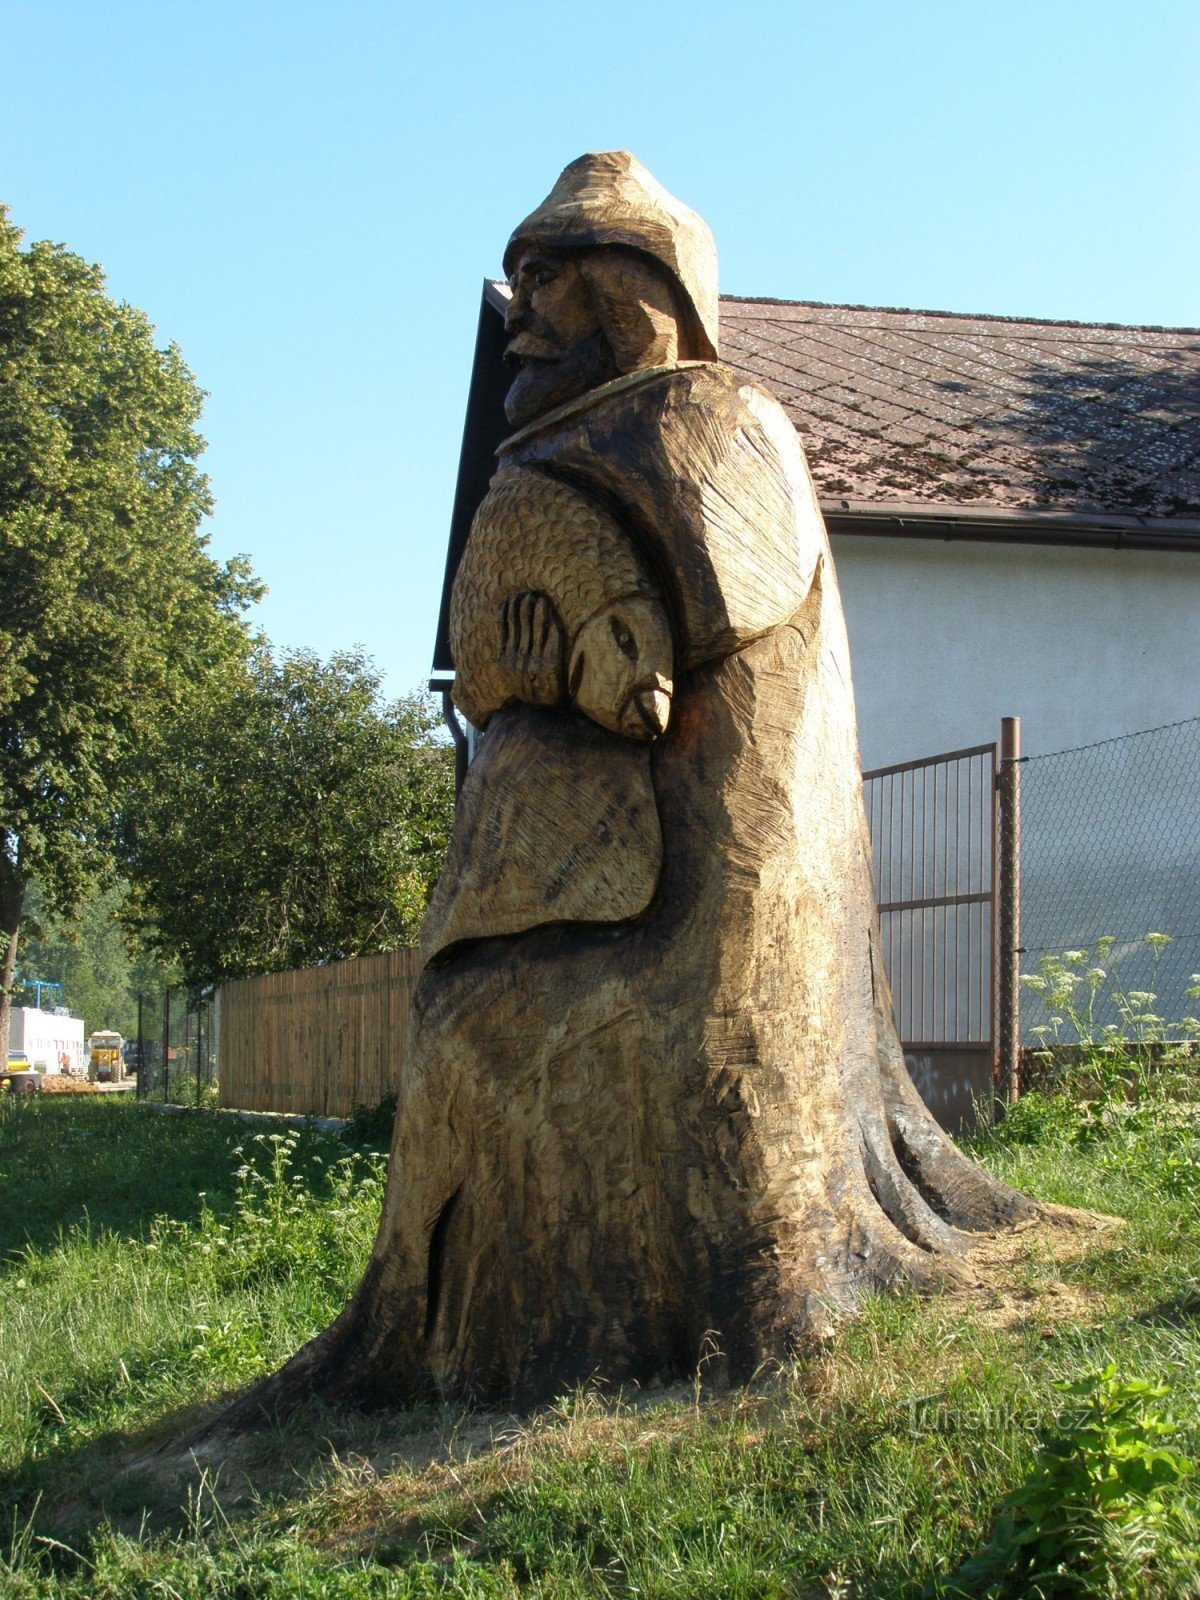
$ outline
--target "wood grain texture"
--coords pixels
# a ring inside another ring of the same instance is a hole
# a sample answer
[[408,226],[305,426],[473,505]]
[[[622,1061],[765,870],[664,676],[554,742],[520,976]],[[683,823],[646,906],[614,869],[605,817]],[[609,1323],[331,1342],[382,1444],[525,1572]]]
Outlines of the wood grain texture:
[[[524,250],[547,247],[603,262],[605,250],[630,249],[661,266],[682,297],[695,356],[714,361],[718,354],[718,307],[716,247],[711,233],[702,218],[666,191],[629,151],[590,152],[568,165],[546,199],[515,228],[504,253],[504,271],[512,278]],[[621,295],[627,319],[639,318],[658,327],[661,303],[655,294]],[[652,365],[656,357],[647,350],[639,364]]]
[[421,950],[427,958],[463,941],[516,933],[549,922],[623,921],[640,915],[650,903],[659,878],[662,850],[660,820],[653,790],[649,750],[642,743],[615,736],[583,716],[515,706],[498,713],[470,769],[460,799],[448,857],[421,930]]
[[[455,599],[461,696],[488,724],[425,933],[380,1234],[362,1288],[341,1318],[237,1412],[286,1407],[314,1388],[333,1398],[406,1402],[436,1394],[534,1404],[594,1375],[615,1382],[679,1378],[715,1343],[708,1371],[744,1379],[883,1287],[934,1287],[969,1271],[969,1233],[1032,1221],[1037,1208],[965,1160],[922,1105],[904,1066],[879,950],[845,626],[828,542],[796,436],[775,401],[714,361],[653,364],[562,397],[570,352],[552,383],[524,385],[557,401],[509,439],[476,528],[523,531],[535,553],[502,582],[466,564]],[[659,723],[627,738],[575,697],[566,664],[585,612],[600,616],[636,572],[638,596],[668,620],[672,664]],[[567,325],[594,342],[584,270],[562,277],[546,251],[520,260],[514,319],[526,365]],[[596,199],[592,167],[556,188],[589,216],[623,203],[620,183]],[[558,538],[553,511],[521,518],[522,497],[534,481],[556,486],[566,528],[604,532]],[[677,271],[632,207],[624,240]],[[579,551],[578,582],[547,559],[549,549]],[[513,621],[511,589],[536,584]],[[555,651],[549,611],[563,629]]]

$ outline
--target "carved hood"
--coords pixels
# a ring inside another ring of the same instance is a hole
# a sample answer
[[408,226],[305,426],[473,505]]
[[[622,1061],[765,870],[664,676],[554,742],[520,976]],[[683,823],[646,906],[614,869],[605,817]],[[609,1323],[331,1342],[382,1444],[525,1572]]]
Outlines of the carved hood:
[[717,252],[711,232],[702,219],[663,188],[634,156],[626,151],[587,153],[566,166],[546,200],[515,229],[503,256],[505,272],[511,274],[522,249],[535,244],[555,249],[579,249],[608,245],[626,246],[648,255],[669,271],[694,317],[700,355],[716,360],[718,352]]

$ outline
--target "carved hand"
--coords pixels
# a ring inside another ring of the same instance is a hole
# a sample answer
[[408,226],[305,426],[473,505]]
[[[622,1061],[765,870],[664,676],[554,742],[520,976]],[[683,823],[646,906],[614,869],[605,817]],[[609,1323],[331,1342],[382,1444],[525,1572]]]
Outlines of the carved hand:
[[563,699],[565,693],[563,631],[553,604],[545,593],[527,591],[505,599],[501,606],[500,627],[500,666],[510,680],[512,697],[531,704],[556,705]]

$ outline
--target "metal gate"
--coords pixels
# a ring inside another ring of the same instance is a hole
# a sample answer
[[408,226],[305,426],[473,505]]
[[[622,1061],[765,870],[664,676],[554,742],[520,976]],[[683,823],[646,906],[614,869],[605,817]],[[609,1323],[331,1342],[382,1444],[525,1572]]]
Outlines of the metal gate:
[[[957,1131],[973,1122],[976,1103],[990,1106],[1007,1026],[1001,1026],[1011,987],[1003,982],[1017,947],[1015,849],[1019,733],[1016,719],[1004,719],[1001,743],[982,744],[869,771],[863,774],[885,964],[893,991],[897,1023],[911,1074],[928,1106],[945,1126]],[[1011,855],[1013,871],[1001,870]]]

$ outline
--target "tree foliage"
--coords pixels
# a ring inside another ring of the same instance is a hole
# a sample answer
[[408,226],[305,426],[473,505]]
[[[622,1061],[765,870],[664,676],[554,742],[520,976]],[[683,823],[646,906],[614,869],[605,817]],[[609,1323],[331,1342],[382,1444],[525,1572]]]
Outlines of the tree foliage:
[[453,811],[453,753],[437,734],[437,720],[429,702],[416,694],[388,704],[381,696],[379,673],[362,653],[336,653],[326,664],[307,651],[275,658],[261,645],[240,675],[175,722],[131,798],[123,822],[124,860],[160,947],[179,956],[187,981],[194,984],[385,951],[414,941],[425,902],[444,857]]
[[40,886],[35,880],[28,889],[14,989],[15,1004],[33,1004],[32,981],[38,978],[63,984],[62,1002],[85,1021],[88,1032],[110,1027],[131,1038],[136,1032],[138,995],[143,997],[147,1018],[156,1019],[161,1013],[163,988],[179,984],[180,974],[145,951],[132,948],[126,930],[129,887],[121,879],[98,884],[87,893],[71,919],[59,918],[48,912]]
[[211,504],[207,482],[197,465],[202,394],[174,346],[160,350],[144,314],[107,296],[101,271],[61,246],[43,242],[23,248],[21,233],[0,207],[0,932],[5,948],[0,1017],[2,1032],[26,884],[36,874],[51,911],[69,914],[110,860],[109,833],[129,759],[222,663],[245,652],[246,640],[240,613],[257,593],[244,562],[214,562],[198,529]]

